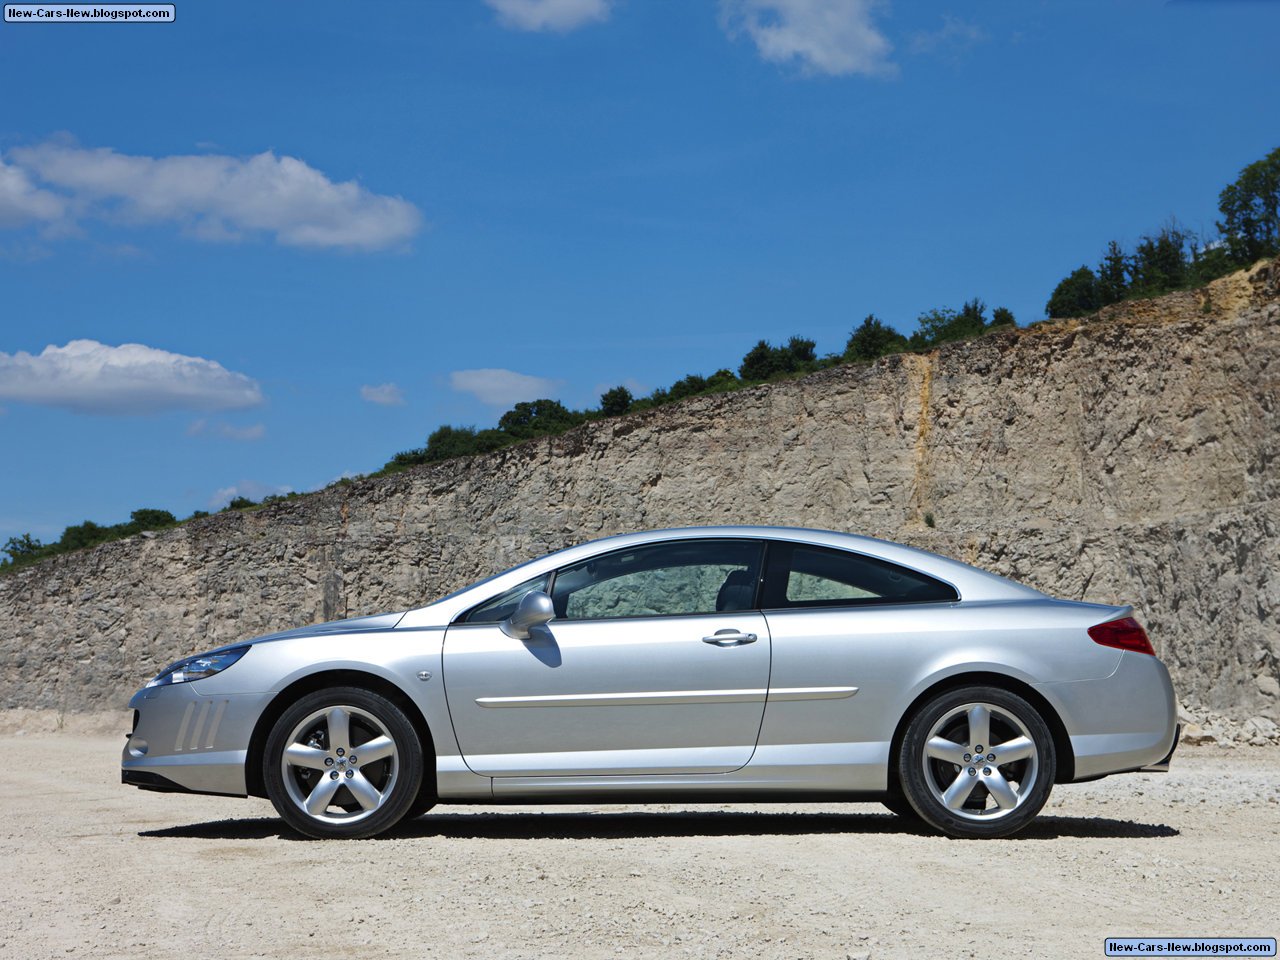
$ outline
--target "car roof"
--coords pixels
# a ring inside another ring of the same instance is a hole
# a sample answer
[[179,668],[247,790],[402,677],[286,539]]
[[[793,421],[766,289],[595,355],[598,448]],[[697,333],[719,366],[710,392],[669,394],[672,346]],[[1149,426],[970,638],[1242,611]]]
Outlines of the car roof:
[[805,543],[845,550],[874,557],[922,572],[955,586],[962,600],[1042,599],[1045,595],[1031,588],[946,557],[913,547],[862,535],[825,530],[778,526],[726,525],[667,528],[609,536],[575,545],[531,560],[463,588],[424,607],[409,611],[398,626],[405,627],[443,625],[474,605],[539,575],[594,556],[629,547],[684,539],[744,538]]

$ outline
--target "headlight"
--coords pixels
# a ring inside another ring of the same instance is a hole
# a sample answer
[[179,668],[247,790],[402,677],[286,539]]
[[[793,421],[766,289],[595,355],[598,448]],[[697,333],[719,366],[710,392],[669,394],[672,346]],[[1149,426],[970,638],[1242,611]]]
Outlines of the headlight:
[[215,653],[202,654],[175,662],[146,684],[145,688],[195,681],[220,672],[238,661],[248,651],[249,645],[230,649]]

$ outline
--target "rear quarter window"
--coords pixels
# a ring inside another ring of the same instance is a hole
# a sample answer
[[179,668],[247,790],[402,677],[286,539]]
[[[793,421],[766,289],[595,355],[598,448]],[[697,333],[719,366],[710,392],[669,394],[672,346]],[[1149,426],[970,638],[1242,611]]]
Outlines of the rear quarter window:
[[768,609],[847,606],[957,601],[959,597],[953,586],[919,571],[865,555],[843,550],[799,544],[770,543],[762,607]]

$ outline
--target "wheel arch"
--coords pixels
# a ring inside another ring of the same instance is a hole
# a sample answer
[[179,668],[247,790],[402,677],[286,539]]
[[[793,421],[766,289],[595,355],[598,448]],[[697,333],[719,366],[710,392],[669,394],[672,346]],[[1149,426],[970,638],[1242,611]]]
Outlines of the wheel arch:
[[897,776],[899,756],[906,729],[915,713],[929,700],[952,689],[978,684],[998,687],[1023,698],[1034,707],[1044,720],[1052,735],[1057,761],[1055,783],[1067,783],[1074,779],[1075,757],[1064,723],[1052,705],[1028,683],[1005,674],[975,671],[952,675],[939,680],[919,693],[900,717],[891,741],[889,764],[889,782],[891,791],[900,791]]
[[272,728],[288,708],[300,698],[316,691],[337,686],[353,686],[369,690],[385,697],[397,705],[411,722],[423,746],[424,784],[434,791],[436,776],[436,754],[433,737],[421,709],[399,686],[383,677],[365,671],[350,669],[331,669],[321,671],[299,678],[276,694],[258,718],[249,742],[245,763],[246,790],[249,796],[266,797],[262,760]]

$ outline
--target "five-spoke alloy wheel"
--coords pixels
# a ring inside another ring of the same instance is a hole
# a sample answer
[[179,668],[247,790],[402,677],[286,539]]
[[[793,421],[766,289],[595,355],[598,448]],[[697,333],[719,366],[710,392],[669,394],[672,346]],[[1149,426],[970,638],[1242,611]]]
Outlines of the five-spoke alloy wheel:
[[405,817],[419,796],[424,770],[422,745],[410,720],[395,703],[371,691],[352,686],[318,691],[301,698],[279,717],[268,738],[263,770],[267,793],[279,814],[295,829],[315,838],[363,838],[383,832]]
[[899,752],[898,777],[903,794],[914,810],[927,822],[948,835],[965,838],[1001,837],[1015,833],[1035,817],[1048,799],[1056,771],[1056,757],[1051,732],[1037,711],[1022,697],[997,687],[973,686],[945,692],[924,705],[910,720]]

